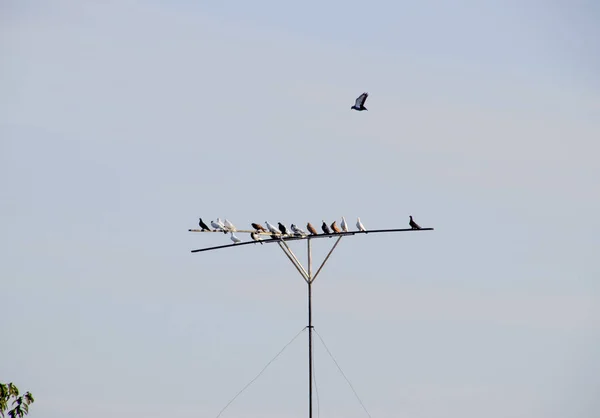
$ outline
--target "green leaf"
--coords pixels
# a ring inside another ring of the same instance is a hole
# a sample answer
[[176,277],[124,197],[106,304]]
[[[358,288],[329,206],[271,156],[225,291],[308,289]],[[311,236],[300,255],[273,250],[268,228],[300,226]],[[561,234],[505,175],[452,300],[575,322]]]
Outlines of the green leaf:
[[[8,414],[8,418],[22,418],[29,413],[29,404],[33,403],[34,399],[31,393],[27,392],[23,395],[19,397],[19,390],[12,382],[7,384],[0,383],[0,418],[5,418],[5,412],[8,411]],[[9,412],[8,410],[10,404],[14,407]]]
[[28,405],[34,402],[35,401],[31,393],[30,392],[26,392],[23,396],[25,400]]
[[17,417],[22,418],[25,414],[25,413],[22,407],[21,409],[21,404],[20,404],[13,409],[14,410],[9,411],[9,417],[13,418]]
[[0,400],[8,399],[10,394],[9,391],[8,385],[0,383]]

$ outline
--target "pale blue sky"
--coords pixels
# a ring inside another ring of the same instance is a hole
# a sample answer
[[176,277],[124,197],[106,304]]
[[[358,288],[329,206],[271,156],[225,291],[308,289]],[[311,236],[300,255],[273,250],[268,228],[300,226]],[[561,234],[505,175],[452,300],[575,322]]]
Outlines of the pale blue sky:
[[[373,417],[588,418],[600,410],[600,237],[600,167],[599,7],[593,2],[512,1],[320,2],[233,1],[229,2],[55,1],[5,1],[0,4],[0,218],[0,269],[4,338],[0,348],[0,380],[13,382],[37,396],[30,417],[213,417],[306,322],[305,284],[275,245],[192,255],[190,249],[230,242],[223,235],[188,234],[200,215],[207,220],[226,217],[239,226],[257,221],[303,223],[360,216],[367,228],[406,227],[409,214],[435,232],[357,237],[344,240],[315,284],[315,323]],[[222,417],[306,417],[306,335],[302,336]],[[319,344],[316,359],[321,416],[366,417],[360,406]],[[355,96],[369,91],[368,112],[350,111]],[[316,258],[323,257],[327,242],[317,241]]]

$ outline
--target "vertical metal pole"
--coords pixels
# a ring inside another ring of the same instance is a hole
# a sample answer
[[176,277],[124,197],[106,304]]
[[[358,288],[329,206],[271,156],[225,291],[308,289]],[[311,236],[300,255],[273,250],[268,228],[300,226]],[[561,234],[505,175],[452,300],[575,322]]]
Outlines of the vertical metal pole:
[[309,351],[309,418],[312,418],[312,414],[313,410],[312,405],[312,382],[313,384],[312,377],[312,312],[312,294],[311,290],[312,280],[312,268],[311,245],[311,240],[309,237],[307,246],[308,260],[308,272],[309,280],[307,281],[308,289],[308,309]]
[[307,249],[308,257],[308,271],[309,279],[312,279],[312,263],[311,244],[311,240],[309,237],[307,240],[308,251]]

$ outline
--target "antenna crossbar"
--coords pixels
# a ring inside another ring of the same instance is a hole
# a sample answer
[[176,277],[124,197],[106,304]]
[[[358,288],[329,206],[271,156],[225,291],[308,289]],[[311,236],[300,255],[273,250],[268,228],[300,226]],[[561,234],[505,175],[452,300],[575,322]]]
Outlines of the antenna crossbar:
[[[352,236],[350,235],[367,234],[398,232],[408,232],[431,231],[435,228],[422,228],[420,229],[384,229],[364,231],[355,231],[335,233],[328,234],[308,235],[300,237],[291,235],[287,236],[279,235],[275,238],[258,241],[253,241],[243,242],[236,244],[229,244],[218,246],[191,250],[192,253],[221,249],[225,248],[238,247],[246,245],[263,243],[267,244],[272,243],[279,243],[283,241],[308,240],[330,237]],[[189,232],[215,232],[213,231],[208,231],[194,230],[190,229]],[[256,232],[254,231],[235,231],[238,232]],[[273,234],[267,234],[261,233],[261,235],[275,235]]]

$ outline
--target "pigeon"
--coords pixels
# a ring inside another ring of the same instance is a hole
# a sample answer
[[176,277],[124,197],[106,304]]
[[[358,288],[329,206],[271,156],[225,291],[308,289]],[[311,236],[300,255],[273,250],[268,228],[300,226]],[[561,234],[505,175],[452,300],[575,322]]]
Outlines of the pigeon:
[[365,102],[368,96],[368,95],[367,91],[358,97],[355,102],[355,105],[351,107],[351,109],[359,111],[368,110],[364,105]]
[[222,223],[218,217],[216,222],[212,221],[211,222],[212,227],[219,231],[223,231],[224,233],[228,232],[226,231],[224,226]]
[[259,242],[262,246],[263,244],[264,243],[260,242],[262,240],[259,235],[254,232],[253,231],[250,235],[253,240]]
[[341,231],[337,225],[335,220],[331,225],[331,229],[332,229],[334,233],[340,233]]
[[344,217],[342,217],[341,228],[343,232],[349,232],[348,226]]
[[317,230],[313,227],[311,223],[307,223],[307,228],[311,235],[318,235],[318,234]]
[[199,225],[202,231],[211,231],[211,230],[202,220],[202,218],[199,218]]
[[237,236],[236,237],[232,231],[231,234],[231,239],[234,243],[235,244],[239,243],[241,242],[241,238],[240,240]]
[[224,225],[228,230],[233,232],[237,231],[236,227],[229,221],[226,218],[224,221]]
[[306,235],[305,231],[304,231],[298,227],[294,224],[291,224],[291,229],[294,233],[295,235],[300,236],[304,236]]
[[265,221],[266,226],[269,231],[270,232],[276,235],[280,234],[280,231],[277,229],[267,221]]
[[286,227],[280,222],[278,222],[278,227],[279,229],[283,235],[289,235],[289,233]]
[[252,223],[251,226],[258,232],[266,232],[266,229],[261,225],[256,223]]
[[218,223],[224,231],[227,232],[228,229],[221,220],[220,218],[217,218],[216,223],[217,221],[217,225]]
[[361,231],[365,231],[366,233],[366,229],[360,220],[360,218],[357,218],[357,222],[356,225],[358,230]]
[[325,234],[330,234],[331,232],[329,228],[323,219],[322,223],[323,221],[322,225],[322,229]]
[[409,224],[412,230],[413,229],[421,229],[421,227],[413,220],[412,216],[410,216],[410,220]]

